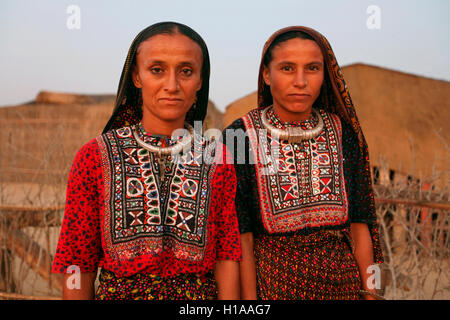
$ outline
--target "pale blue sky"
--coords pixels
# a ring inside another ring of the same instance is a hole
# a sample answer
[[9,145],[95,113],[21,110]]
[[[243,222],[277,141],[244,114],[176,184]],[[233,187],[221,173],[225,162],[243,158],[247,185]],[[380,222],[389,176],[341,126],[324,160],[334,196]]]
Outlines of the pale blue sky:
[[[357,62],[361,62],[433,78],[450,81],[450,0],[415,1],[399,0],[343,0],[339,1],[265,0],[254,1],[236,0],[217,1],[211,0],[110,1],[80,0],[0,0],[0,106],[22,103],[33,99],[40,90],[101,94],[115,93],[128,49],[135,35],[144,28],[159,21],[176,21],[189,25],[205,38],[210,52],[212,67],[210,98],[222,111],[232,101],[256,90],[257,74],[262,47],[267,38],[278,29],[291,25],[305,25],[316,29],[328,38],[341,66]],[[377,5],[381,11],[381,30],[369,30],[365,24],[369,16],[366,12],[369,5]],[[74,4],[81,9],[81,29],[69,30],[66,25],[69,15],[66,11],[68,6]]]

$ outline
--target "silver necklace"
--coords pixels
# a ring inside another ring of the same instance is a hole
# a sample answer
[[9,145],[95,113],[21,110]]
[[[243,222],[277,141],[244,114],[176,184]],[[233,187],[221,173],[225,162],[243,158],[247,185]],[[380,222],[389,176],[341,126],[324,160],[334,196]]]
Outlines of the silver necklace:
[[194,138],[194,130],[191,125],[185,122],[185,126],[186,126],[189,132],[189,136],[184,136],[181,141],[177,141],[174,145],[167,147],[162,147],[154,146],[145,142],[140,138],[135,129],[133,129],[133,134],[138,144],[145,149],[153,154],[157,155],[158,159],[160,177],[160,181],[163,180],[168,158],[169,155],[175,156],[187,147],[191,145]]
[[312,129],[308,130],[304,130],[300,127],[289,127],[285,130],[279,129],[271,125],[268,121],[266,117],[267,112],[269,108],[265,108],[262,112],[261,116],[261,120],[264,127],[268,130],[271,135],[276,136],[283,140],[286,140],[290,143],[299,143],[305,140],[309,140],[314,138],[318,136],[323,129],[324,125],[323,120],[320,114],[317,110],[313,109],[312,110],[317,116],[319,121],[317,125]]

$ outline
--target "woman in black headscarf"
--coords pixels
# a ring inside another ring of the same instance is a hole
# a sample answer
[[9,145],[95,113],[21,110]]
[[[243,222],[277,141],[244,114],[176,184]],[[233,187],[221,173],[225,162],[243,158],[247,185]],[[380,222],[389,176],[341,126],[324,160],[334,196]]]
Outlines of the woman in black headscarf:
[[[93,285],[98,267],[101,267],[100,284],[94,296],[98,299],[238,299],[238,262],[241,256],[237,221],[233,205],[236,180],[233,167],[222,163],[227,151],[218,142],[206,140],[200,133],[193,130],[194,121],[204,121],[208,103],[210,62],[207,48],[201,37],[192,29],[179,23],[164,22],[150,26],[137,35],[130,48],[121,77],[114,111],[102,135],[87,143],[76,155],[69,178],[66,207],[61,233],[53,266],[53,272],[68,273],[75,269],[80,275],[80,282],[64,283],[63,297],[68,298],[93,298],[94,292]],[[207,155],[212,158],[205,162],[202,155]],[[77,275],[66,275],[66,281]]]
[[244,130],[248,138],[244,144],[234,144],[235,168],[238,182],[236,198],[236,207],[241,235],[243,258],[241,265],[241,294],[242,298],[283,299],[370,299],[377,296],[367,271],[372,264],[382,262],[371,181],[367,147],[347,87],[328,41],[318,32],[306,27],[289,27],[278,31],[270,37],[264,46],[258,81],[258,107],[236,121],[225,130],[224,137],[231,150],[231,134],[237,130]]

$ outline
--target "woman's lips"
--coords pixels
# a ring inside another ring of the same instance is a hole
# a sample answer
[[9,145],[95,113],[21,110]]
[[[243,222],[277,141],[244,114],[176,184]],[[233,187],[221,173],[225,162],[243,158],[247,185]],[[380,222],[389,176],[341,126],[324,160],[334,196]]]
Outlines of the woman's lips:
[[309,98],[311,96],[308,94],[289,94],[288,96],[296,100],[305,100]]
[[182,99],[180,98],[160,98],[160,100],[175,101],[182,101]]
[[160,98],[159,100],[164,103],[169,104],[177,104],[183,101],[183,99],[177,98]]

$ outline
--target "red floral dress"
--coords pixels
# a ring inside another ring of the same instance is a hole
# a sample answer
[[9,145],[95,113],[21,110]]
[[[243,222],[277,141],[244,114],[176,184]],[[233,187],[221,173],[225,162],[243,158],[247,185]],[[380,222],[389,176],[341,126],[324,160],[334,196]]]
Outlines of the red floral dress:
[[[72,166],[68,183],[65,212],[56,253],[53,264],[53,272],[64,273],[70,265],[77,265],[82,273],[95,272],[100,267],[118,277],[128,277],[139,274],[149,274],[163,278],[187,274],[204,275],[211,272],[217,260],[230,260],[239,261],[241,257],[238,226],[234,202],[236,178],[233,166],[217,159],[228,156],[225,147],[217,142],[213,154],[216,160],[206,163],[194,145],[194,149],[185,154],[186,158],[178,162],[170,157],[162,179],[159,173],[159,163],[153,154],[138,145],[133,135],[133,129],[147,143],[162,146],[165,140],[160,136],[150,135],[139,125],[110,131],[84,145],[77,154]],[[205,149],[206,143],[201,141],[196,144]],[[168,140],[168,144],[176,142]]]

